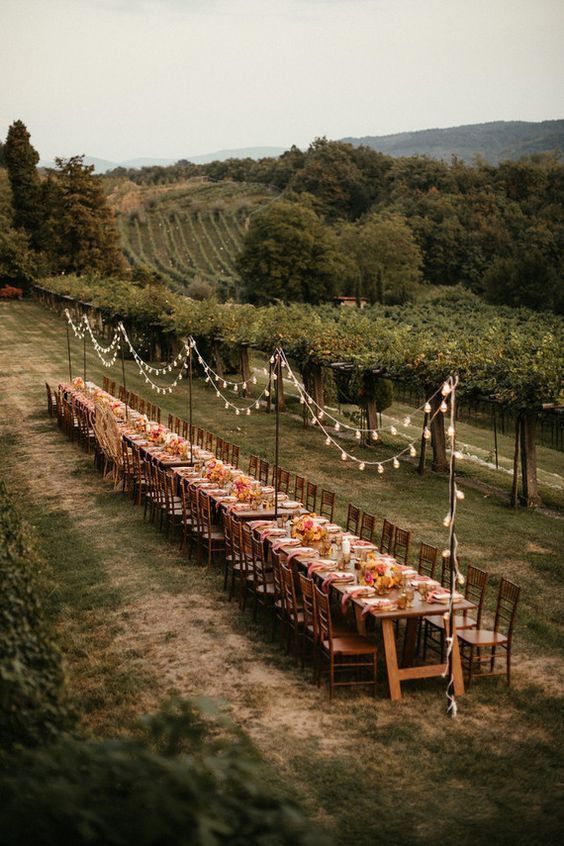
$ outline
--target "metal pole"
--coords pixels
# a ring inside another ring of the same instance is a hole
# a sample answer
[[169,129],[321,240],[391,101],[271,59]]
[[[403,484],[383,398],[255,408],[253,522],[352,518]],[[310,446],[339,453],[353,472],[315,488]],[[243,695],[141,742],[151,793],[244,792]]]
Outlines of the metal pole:
[[497,418],[495,404],[493,407],[493,413],[494,435],[495,459],[496,470],[499,469],[498,456],[498,448],[497,425]]
[[424,414],[423,428],[421,438],[421,445],[419,462],[418,469],[418,473],[422,476],[425,472],[426,450],[427,445],[427,441],[424,435],[425,431],[428,427],[430,413],[426,412]]
[[[450,590],[452,596],[455,586],[455,580],[456,576],[455,563],[456,550],[455,531],[456,493],[455,478],[456,467],[455,452],[456,448],[455,437],[453,436],[451,442],[450,476],[449,483],[449,514],[451,515],[450,536],[449,550],[450,576]],[[453,665],[453,650],[449,649],[449,685],[453,690],[454,686]],[[449,637],[453,638],[453,630],[455,618],[455,613],[452,601],[449,610]],[[456,418],[455,397],[455,388],[453,388],[451,395],[451,418],[454,422]]]
[[83,378],[85,385],[86,383],[86,331],[84,332],[83,341]]
[[190,463],[193,464],[193,425],[192,421],[193,417],[192,384],[193,377],[192,360],[192,339],[190,336],[189,343],[189,385],[189,430],[190,452]]
[[280,381],[282,377],[281,368],[281,362],[280,351],[278,348],[275,353],[276,357],[275,365],[276,379],[275,422],[275,461],[274,480],[275,494],[274,499],[275,521],[278,517],[278,486],[279,464],[279,451],[280,429]]
[[67,322],[66,332],[67,334],[67,349],[68,355],[69,377],[71,384],[72,382],[72,375],[71,356],[70,337],[69,330],[69,326]]
[[125,368],[125,361],[124,344],[122,341],[121,348],[122,372],[122,378],[124,389],[125,408],[126,414],[126,420],[128,420],[128,394],[126,385]]

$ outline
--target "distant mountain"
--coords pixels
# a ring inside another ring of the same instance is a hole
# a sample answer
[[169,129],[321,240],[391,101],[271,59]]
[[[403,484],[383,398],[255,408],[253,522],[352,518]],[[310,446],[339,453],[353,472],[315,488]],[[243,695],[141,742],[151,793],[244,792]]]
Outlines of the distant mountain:
[[[222,161],[231,158],[250,158],[257,159],[265,157],[278,157],[285,151],[285,147],[252,147],[248,148],[227,149],[205,154],[172,158],[159,158],[143,157],[117,162],[89,156],[85,156],[84,160],[86,164],[94,164],[94,173],[101,174],[119,167],[138,169],[144,167],[173,165],[182,158],[195,164],[203,164],[218,160]],[[54,168],[54,161],[40,161],[38,166],[46,168]]]
[[556,150],[564,150],[564,120],[549,120],[540,122],[504,121],[414,131],[382,136],[347,137],[341,140],[357,146],[364,145],[381,152],[396,157],[418,155],[426,155],[433,158],[449,160],[453,154],[466,161],[471,161],[477,154],[493,164],[509,159],[514,160],[526,155]]

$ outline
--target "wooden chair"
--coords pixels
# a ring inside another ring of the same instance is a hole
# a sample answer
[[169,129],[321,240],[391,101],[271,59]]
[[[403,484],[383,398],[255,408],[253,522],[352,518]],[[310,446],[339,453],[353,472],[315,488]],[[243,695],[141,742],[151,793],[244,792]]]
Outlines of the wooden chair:
[[180,547],[181,551],[191,548],[194,541],[193,531],[194,529],[192,513],[190,503],[190,494],[188,482],[181,476],[178,483],[181,501],[181,509],[182,517],[181,530]]
[[259,457],[255,455],[251,455],[249,459],[248,475],[258,480]]
[[158,509],[159,493],[156,478],[156,467],[148,458],[144,463],[144,473],[146,481],[146,486],[143,517],[146,519],[148,514],[151,522],[153,522]]
[[346,531],[359,536],[359,528],[361,516],[361,509],[349,503],[348,507],[346,525]]
[[437,548],[421,541],[420,545],[418,565],[418,573],[427,577],[430,579],[434,579],[436,566],[437,562],[438,552]]
[[199,489],[188,484],[189,503],[191,519],[191,523],[192,541],[196,548],[196,562],[199,566],[201,562],[202,544],[202,529],[200,521]]
[[146,410],[146,403],[145,399],[141,398],[139,398],[138,407],[137,411],[138,410],[140,414],[144,415]]
[[296,474],[294,482],[294,499],[299,502],[304,502],[305,486],[305,478],[302,476]]
[[185,420],[182,420],[181,436],[186,440],[190,440],[189,433],[189,422]]
[[303,627],[302,670],[305,662],[305,657],[308,645],[311,645],[311,650],[313,662],[313,676],[315,681],[315,671],[318,643],[314,584],[313,579],[307,578],[304,574],[300,572],[299,577],[303,608]]
[[169,413],[168,415],[167,422],[167,428],[171,431],[173,431],[174,420],[173,415]]
[[505,670],[508,687],[511,681],[511,662],[512,640],[516,611],[520,593],[520,587],[502,577],[500,583],[493,630],[489,630],[478,628],[462,630],[458,635],[461,649],[461,657],[463,665],[468,671],[468,687],[474,677],[475,670],[479,670],[479,675],[486,675],[481,672],[484,665],[489,664],[489,671],[487,675],[495,675],[495,665],[498,650],[505,650],[506,656],[506,666]]
[[278,468],[277,480],[272,483],[277,485],[278,491],[288,495],[289,491],[290,483],[290,472],[282,469],[283,468]]
[[[204,441],[203,441],[205,449],[210,452],[214,452],[214,437],[213,433],[209,432],[205,432],[204,435]],[[218,448],[216,445],[215,450],[216,448],[216,452]],[[220,439],[217,439],[218,444]]]
[[315,512],[317,499],[317,495],[318,485],[308,481],[306,487],[306,495],[305,506],[308,512]]
[[231,452],[231,463],[234,467],[238,468],[240,459],[240,447],[236,445],[232,445]]
[[242,564],[239,604],[241,609],[245,611],[248,595],[254,591],[253,559],[253,534],[248,522],[244,521],[241,524],[241,542]]
[[270,464],[265,460],[259,458],[259,473],[258,478],[261,483],[266,486],[269,484]]
[[207,553],[207,570],[211,569],[214,553],[223,552],[225,548],[225,540],[223,532],[213,523],[213,511],[210,497],[201,489],[198,498],[200,519],[199,522],[201,544]]
[[281,568],[280,553],[271,548],[270,553],[272,568],[272,574],[274,587],[274,591],[276,596],[274,603],[274,611],[272,625],[272,641],[275,637],[277,628],[279,627],[281,641],[283,639],[286,628],[286,612]]
[[396,527],[394,535],[391,554],[399,563],[406,565],[408,564],[408,559],[411,534],[409,531]]
[[203,448],[204,446],[204,431],[202,427],[197,427],[196,430],[196,444],[201,447]]
[[115,380],[109,382],[108,391],[108,393],[112,395],[113,396],[115,396],[116,387],[116,383]]
[[272,608],[277,597],[274,584],[272,570],[267,567],[265,558],[263,541],[252,534],[252,563],[253,585],[254,602],[253,611],[253,619],[256,621],[259,605],[266,609]]
[[[318,633],[317,666],[316,674],[318,686],[320,686],[324,659],[328,665],[329,687],[329,696],[331,700],[335,687],[344,686],[370,685],[376,696],[377,676],[377,646],[358,634],[334,636],[329,598],[318,586],[314,584],[317,633]],[[350,675],[344,680],[336,680],[336,674]],[[369,679],[359,678],[365,671],[369,671]],[[350,673],[357,677],[351,680]]]
[[[457,631],[480,627],[486,590],[489,577],[488,573],[469,564],[467,569],[464,593],[464,598],[476,604],[476,610],[471,618],[467,611],[455,614],[455,623]],[[424,641],[423,658],[425,659],[428,648],[444,657],[444,636],[445,628],[444,617],[432,615],[424,618],[423,622],[424,630]]]
[[384,518],[380,544],[380,551],[383,553],[391,554],[393,546],[395,530],[395,526],[391,522]]
[[230,519],[231,552],[232,558],[230,567],[231,577],[229,587],[229,600],[230,602],[235,592],[235,586],[237,581],[239,581],[239,596],[243,588],[243,583],[248,574],[245,558],[243,553],[242,532],[242,523],[229,515],[224,515]]
[[164,512],[163,516],[166,521],[167,535],[179,527],[182,534],[183,518],[183,507],[182,498],[177,493],[177,478],[174,473],[161,470],[161,474],[164,499]]
[[109,387],[109,378],[108,376],[104,376],[102,380],[102,390],[106,392],[107,394]]
[[46,381],[45,383],[47,395],[47,403],[48,413],[50,417],[53,417],[56,411],[56,403],[54,393],[54,391]]
[[336,494],[325,489],[322,489],[321,496],[320,515],[328,518],[332,522],[334,518],[334,514]]
[[138,404],[138,395],[132,392],[130,392],[128,406],[129,404],[130,409],[135,410],[137,410]]
[[294,574],[291,568],[281,563],[280,564],[281,579],[284,599],[284,607],[287,629],[287,638],[286,651],[289,652],[292,645],[295,660],[297,661],[300,650],[300,644],[304,623],[304,616],[303,611],[298,604],[294,579]]
[[359,534],[360,538],[373,543],[375,528],[375,516],[367,512],[363,512],[360,525],[360,530]]
[[177,435],[181,436],[182,425],[182,421],[180,417],[176,416],[174,418],[174,431]]

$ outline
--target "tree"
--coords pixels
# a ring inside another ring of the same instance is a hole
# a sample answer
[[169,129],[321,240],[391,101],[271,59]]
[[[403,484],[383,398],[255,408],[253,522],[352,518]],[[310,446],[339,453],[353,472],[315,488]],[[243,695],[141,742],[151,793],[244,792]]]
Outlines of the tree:
[[352,259],[358,269],[360,280],[360,293],[372,302],[401,303],[411,298],[415,288],[421,279],[422,255],[413,235],[402,215],[391,213],[374,213],[357,224],[348,224],[342,229],[340,239],[343,252]]
[[68,159],[56,158],[55,187],[51,185],[52,203],[51,214],[60,235],[57,260],[58,270],[68,272],[99,272],[106,275],[125,273],[127,268],[120,246],[119,237],[112,212],[106,202],[101,179],[93,174],[94,165],[84,165],[83,156],[75,156]]
[[312,209],[302,204],[285,201],[275,201],[253,217],[237,265],[246,287],[247,300],[257,303],[266,303],[275,301],[319,303],[331,297],[342,266],[342,261],[335,236],[322,222]]
[[41,222],[41,191],[39,178],[36,167],[39,160],[39,155],[30,142],[30,135],[25,125],[21,120],[17,120],[9,128],[4,149],[4,158],[6,163],[12,194],[13,218],[13,225],[26,231],[30,237],[33,246],[37,246]]

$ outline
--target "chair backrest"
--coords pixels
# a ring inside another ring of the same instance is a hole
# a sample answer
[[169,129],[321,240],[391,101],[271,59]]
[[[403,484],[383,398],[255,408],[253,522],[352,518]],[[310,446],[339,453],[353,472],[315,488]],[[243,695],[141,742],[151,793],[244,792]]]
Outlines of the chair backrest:
[[367,512],[363,512],[360,525],[360,530],[359,534],[360,538],[372,542],[374,538],[375,524],[375,516]]
[[128,400],[129,407],[133,410],[137,410],[138,402],[138,395],[132,392],[130,392],[129,397],[129,402]]
[[200,513],[199,506],[199,489],[194,486],[190,486],[188,483],[190,510],[192,521],[192,530],[199,534],[201,533]]
[[255,589],[263,590],[267,580],[266,575],[266,567],[263,541],[252,534],[251,542],[252,544],[252,556],[253,576],[255,585]]
[[278,491],[288,495],[289,492],[290,482],[290,472],[278,467],[277,481],[273,484],[277,484]]
[[202,427],[197,427],[196,430],[196,444],[201,447],[203,448],[204,446],[204,431]]
[[276,597],[280,599],[282,607],[282,610],[285,610],[285,605],[284,592],[281,569],[282,567],[280,560],[280,552],[271,549],[271,556],[273,579],[274,588]]
[[298,619],[298,606],[293,573],[291,568],[281,563],[280,566],[281,579],[282,583],[285,609],[287,615],[295,625]]
[[233,560],[239,562],[243,562],[242,537],[242,522],[232,517],[231,518],[231,536]]
[[108,392],[109,382],[109,378],[108,376],[104,376],[102,380],[102,389],[106,392]]
[[258,474],[259,460],[256,455],[251,455],[249,459],[249,463],[248,472],[249,475],[256,479],[258,478]]
[[246,573],[250,573],[253,567],[253,543],[252,545],[253,535],[252,530],[247,522],[241,522],[241,547],[243,567]]
[[146,408],[146,403],[145,399],[141,398],[139,398],[138,406],[138,410],[140,414],[145,414]]
[[361,515],[361,509],[349,503],[348,507],[346,525],[346,531],[358,535],[359,531],[359,527]]
[[397,561],[407,566],[408,562],[409,549],[411,536],[411,532],[400,528],[396,526],[392,548],[392,554]]
[[153,414],[152,419],[157,421],[159,424],[161,421],[161,409],[158,405],[153,405]]
[[178,484],[181,498],[182,517],[185,527],[189,524],[191,515],[189,491],[187,480],[181,477],[180,476]]
[[171,431],[173,430],[174,420],[173,415],[169,413],[168,415],[167,422],[167,428]]
[[441,563],[440,582],[442,586],[446,587],[450,587],[450,557],[443,555],[441,557]]
[[489,577],[487,572],[469,564],[466,574],[465,590],[464,594],[466,599],[472,602],[476,605],[476,610],[475,615],[478,629],[480,626],[486,589]]
[[259,479],[264,485],[268,485],[269,479],[270,465],[266,460],[260,459],[259,462]]
[[233,522],[230,515],[227,511],[223,516],[223,528],[225,543],[225,554],[226,558],[231,558],[233,561]]
[[46,381],[45,383],[47,394],[47,400],[48,412],[50,416],[53,416],[54,405],[54,401],[53,397],[54,397],[53,391],[49,384]]
[[182,420],[181,435],[184,439],[189,440],[189,422],[185,420]]
[[509,641],[512,637],[517,605],[520,593],[520,587],[508,580],[502,577],[500,583],[496,611],[494,625],[494,630],[498,633],[504,629]]
[[296,474],[294,484],[294,498],[296,501],[303,502],[305,493],[305,478],[302,476]]
[[311,627],[315,641],[317,638],[317,626],[315,606],[315,596],[313,579],[308,578],[300,571],[299,576],[300,586],[302,597],[304,620],[304,628]]
[[232,445],[231,450],[231,463],[234,467],[238,468],[240,459],[240,447],[236,445]]
[[108,390],[108,394],[115,395],[116,385],[116,383],[114,379],[113,381],[109,382]]
[[432,579],[435,577],[435,571],[437,562],[438,552],[437,548],[421,541],[420,545],[418,567],[418,573]]
[[333,522],[334,514],[336,494],[323,488],[321,494],[320,515],[326,517]]
[[182,423],[181,419],[177,416],[175,416],[174,421],[174,432],[179,435],[181,434],[182,424]]
[[306,498],[305,505],[307,510],[311,512],[315,512],[317,499],[317,492],[318,488],[317,484],[308,481],[306,487]]
[[329,641],[330,648],[332,644],[332,624],[329,597],[318,586],[314,584],[314,588],[317,634],[320,641]]
[[125,389],[123,385],[120,385],[119,388],[118,398],[121,402],[125,402]]
[[[204,432],[204,438],[203,445],[204,443],[204,448],[210,452],[214,452],[214,437],[213,433],[209,432]],[[217,439],[218,444],[220,439]],[[216,448],[217,450],[217,445]]]
[[199,490],[198,502],[199,506],[200,524],[200,530],[207,532],[211,538],[213,517],[211,499],[204,490]]
[[386,553],[391,553],[393,546],[395,530],[395,526],[391,522],[384,518],[380,544],[380,551]]

